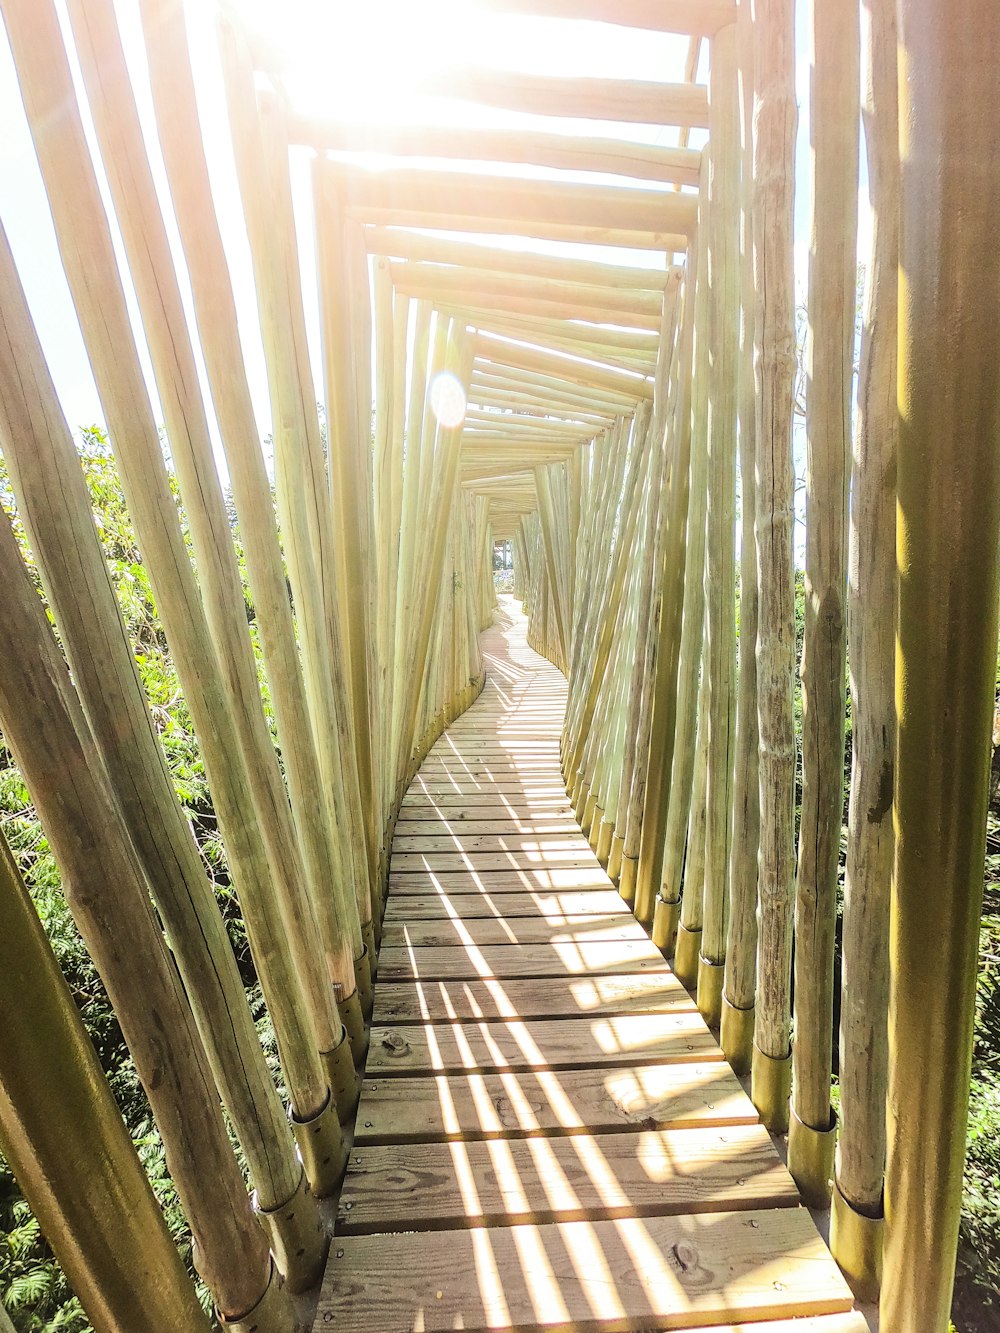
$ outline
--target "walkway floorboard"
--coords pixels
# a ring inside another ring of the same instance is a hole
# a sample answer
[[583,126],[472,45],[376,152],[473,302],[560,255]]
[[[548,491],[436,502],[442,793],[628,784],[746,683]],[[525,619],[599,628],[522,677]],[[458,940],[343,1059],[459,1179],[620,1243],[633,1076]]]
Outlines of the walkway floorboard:
[[371,1040],[353,1147],[315,1328],[364,1333],[464,1330],[713,1330],[722,1333],[864,1333],[866,1326],[758,1117],[688,995],[625,908],[574,820],[559,774],[558,743],[565,700],[564,678],[524,643],[524,619],[511,608],[483,639],[489,672],[482,698],[438,741],[404,800],[396,831]]

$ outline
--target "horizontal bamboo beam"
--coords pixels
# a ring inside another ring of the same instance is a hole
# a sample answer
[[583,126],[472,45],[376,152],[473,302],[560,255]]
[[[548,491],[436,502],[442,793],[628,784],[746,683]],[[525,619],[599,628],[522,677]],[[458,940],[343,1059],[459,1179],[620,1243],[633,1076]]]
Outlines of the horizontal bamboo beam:
[[618,288],[662,291],[670,275],[670,270],[662,267],[643,267],[507,248],[431,235],[399,228],[365,227],[365,243],[370,254],[392,258],[468,267],[488,271]]
[[487,334],[536,346],[543,346],[548,350],[597,362],[624,373],[651,376],[655,369],[655,358],[642,354],[620,354],[597,342],[585,342],[546,333],[541,329],[532,329],[530,321],[525,320],[522,327],[509,325],[505,318],[474,308],[436,305],[439,314],[457,319],[466,326]]
[[651,381],[610,370],[556,353],[502,341],[487,334],[479,333],[476,340],[477,364],[482,361],[545,374],[586,386],[607,389],[635,400],[653,398],[653,386]]
[[535,430],[553,427],[561,429],[573,429],[582,434],[591,431],[595,422],[599,422],[603,419],[594,415],[589,421],[578,416],[570,417],[566,415],[525,411],[512,412],[508,411],[486,410],[471,405],[466,411],[466,427],[471,423],[476,427],[500,428],[508,425],[517,427],[524,426]]
[[[351,205],[346,210],[349,217],[362,223],[387,227],[423,228],[444,231],[477,233],[488,237],[507,236],[577,245],[612,247],[655,252],[684,253],[688,244],[688,235],[675,231],[647,231],[589,225],[570,222],[551,222],[535,219],[511,219],[495,215],[481,217],[448,211],[449,196],[438,196],[445,200],[441,212],[430,209]],[[674,194],[674,198],[688,198]]]
[[607,312],[603,322],[615,322],[610,316],[637,315],[659,318],[662,308],[662,293],[668,274],[663,273],[658,284],[650,288],[623,289],[602,284],[510,273],[500,274],[477,268],[410,261],[393,261],[390,266],[393,281],[402,290],[410,289],[417,295],[452,295],[487,305],[496,297],[513,295],[569,308],[578,307]]
[[289,119],[289,142],[323,152],[371,154],[393,157],[415,157],[487,163],[500,162],[615,175],[676,185],[698,186],[701,154],[696,150],[590,136],[571,136],[549,132],[412,125],[361,124],[335,118],[298,115]]
[[485,67],[462,66],[433,71],[417,78],[414,89],[417,94],[458,99],[524,114],[693,128],[708,128],[708,89],[696,84],[537,75]]
[[[657,337],[648,330],[624,329],[582,321],[540,316],[530,317],[514,313],[489,311],[476,306],[466,305],[459,306],[439,301],[435,307],[443,313],[459,316],[473,326],[521,341],[539,341],[542,334],[546,343],[557,339],[599,350],[607,360],[606,353],[613,352],[619,360],[624,352],[653,366],[656,359]],[[579,350],[573,354],[582,355],[588,354]]]
[[326,168],[331,180],[335,179],[345,206],[377,223],[379,214],[465,218],[489,225],[480,229],[495,232],[505,224],[540,224],[546,227],[660,235],[669,232],[689,235],[696,223],[697,199],[695,195],[648,189],[509,178],[485,174],[410,168],[372,172],[330,161]]
[[512,13],[528,14],[534,17],[561,18],[602,22],[654,31],[707,36],[735,20],[735,6],[731,0],[473,0],[477,6]]
[[563,404],[586,406],[593,410],[612,413],[616,416],[632,411],[634,403],[630,395],[605,389],[594,390],[556,377],[485,361],[473,372],[472,393],[482,388],[510,390],[521,395],[523,401],[541,403],[553,400]]

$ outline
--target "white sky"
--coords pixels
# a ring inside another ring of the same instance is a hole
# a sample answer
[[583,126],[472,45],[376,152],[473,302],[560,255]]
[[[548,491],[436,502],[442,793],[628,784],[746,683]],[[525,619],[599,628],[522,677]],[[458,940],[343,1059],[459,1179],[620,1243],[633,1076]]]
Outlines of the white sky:
[[[409,118],[415,104],[405,85],[414,69],[467,61],[534,73],[673,80],[682,78],[688,39],[595,23],[536,19],[479,11],[467,0],[433,0],[335,6],[315,0],[288,0],[280,6],[244,0],[272,16],[280,9],[280,36],[299,57],[289,85],[301,110],[369,118]],[[103,422],[102,414],[59,257],[6,38],[0,28],[0,211],[66,416],[73,428]],[[187,0],[189,32],[203,127],[219,217],[232,275],[252,392],[262,436],[270,431],[270,416],[248,248],[228,138],[220,74],[216,63],[211,2]],[[114,0],[149,150],[183,286],[186,280],[155,135],[136,0]],[[800,108],[795,252],[797,286],[804,292],[808,246],[808,63],[807,3],[797,0],[799,15],[797,84]],[[308,152],[295,151],[292,163],[308,327],[319,399],[318,323],[308,191]],[[434,123],[543,125],[542,120],[454,102],[424,100],[418,118]],[[590,133],[675,144],[677,131],[632,125],[587,125]],[[159,411],[126,269],[121,263],[155,411]],[[866,255],[870,237],[866,184],[862,181],[859,254]],[[649,252],[615,252],[615,259],[648,264],[658,260]],[[545,118],[544,129],[570,132],[581,123]],[[518,244],[510,238],[497,238],[497,244]]]

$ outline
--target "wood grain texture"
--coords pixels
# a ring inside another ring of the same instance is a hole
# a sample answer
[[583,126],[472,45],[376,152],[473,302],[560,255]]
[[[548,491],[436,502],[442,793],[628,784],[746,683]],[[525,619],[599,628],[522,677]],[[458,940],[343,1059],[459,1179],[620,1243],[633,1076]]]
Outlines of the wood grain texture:
[[510,892],[494,897],[489,892],[473,893],[460,892],[450,893],[429,891],[423,895],[401,895],[390,901],[384,923],[386,927],[409,921],[442,921],[457,917],[463,921],[487,918],[506,919],[522,917],[541,918],[548,922],[563,920],[568,916],[609,915],[622,910],[622,901],[617,892],[596,887],[556,892]]
[[403,1161],[395,1145],[358,1149],[352,1156],[352,1173],[340,1198],[337,1235],[384,1230],[438,1230],[468,1226],[494,1226],[526,1221],[546,1222],[798,1205],[796,1185],[775,1154],[767,1131],[759,1126],[647,1131],[633,1134],[594,1135],[471,1144],[424,1144],[410,1150]]
[[586,944],[599,940],[622,941],[646,941],[645,933],[630,913],[621,910],[609,916],[560,917],[550,921],[538,914],[524,919],[461,920],[457,919],[435,922],[404,922],[384,927],[382,948],[465,947],[476,945],[521,945],[542,943],[556,946],[577,942]]
[[559,977],[568,980],[575,976],[640,971],[666,971],[662,956],[649,941],[595,941],[586,943],[568,940],[545,945],[522,945],[514,951],[503,945],[487,945],[462,948],[430,946],[411,950],[404,946],[383,948],[379,960],[379,977],[383,980],[422,980],[488,977]]
[[535,1019],[570,1018],[693,1010],[695,1006],[686,989],[667,970],[597,977],[586,976],[567,982],[565,978],[447,980],[393,983],[381,980],[376,993],[374,1023],[382,1023],[525,1017]]
[[545,1330],[549,1333],[674,1329],[729,1319],[774,1319],[851,1310],[851,1296],[803,1208],[589,1223],[580,1222],[437,1234],[404,1234],[342,1238],[333,1251],[320,1309],[334,1314],[336,1328],[354,1333],[396,1333],[403,1330]]

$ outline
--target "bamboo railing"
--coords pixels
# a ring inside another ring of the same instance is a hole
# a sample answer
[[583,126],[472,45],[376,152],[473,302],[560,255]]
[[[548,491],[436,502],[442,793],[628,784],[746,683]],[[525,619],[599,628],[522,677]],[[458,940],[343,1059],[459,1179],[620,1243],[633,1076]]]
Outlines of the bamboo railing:
[[[400,803],[430,746],[484,686],[478,634],[493,621],[495,542],[510,542],[530,643],[569,683],[560,762],[576,817],[619,892],[692,995],[771,1132],[788,1135],[788,1163],[805,1203],[831,1212],[831,1249],[860,1300],[878,1300],[891,1333],[945,1333],[953,1278],[965,1132],[997,623],[1000,510],[994,321],[1000,281],[990,205],[998,190],[1000,15],[969,0],[885,0],[812,6],[811,183],[797,179],[793,0],[476,4],[551,21],[597,20],[689,38],[682,82],[516,75],[471,66],[417,79],[414,95],[467,99],[501,114],[483,125],[365,124],[302,113],[293,79],[233,6],[219,7],[217,59],[263,354],[274,448],[262,448],[181,0],[138,0],[148,85],[139,96],[113,0],[22,0],[0,2],[64,274],[79,320],[137,541],[191,717],[279,1055],[284,1098],[269,1072],[211,882],[174,789],[103,554],[76,448],[7,239],[0,231],[0,447],[46,603],[43,608],[8,520],[0,520],[0,724],[52,847],[69,907],[104,982],[151,1105],[219,1321],[240,1333],[292,1330],[296,1295],[315,1287],[329,1249],[319,1201],[338,1192],[365,1060],[393,835]],[[207,1327],[12,861],[0,842],[0,989],[8,1028],[0,1054],[0,1143],[95,1329]],[[795,661],[795,192],[811,197],[805,362],[804,645]],[[853,404],[860,114],[874,226],[866,279],[856,421]],[[846,846],[841,850],[847,685],[853,733]],[[93,1147],[89,1213],[80,1213],[81,1158]],[[646,143],[635,125],[675,128],[676,143]],[[300,251],[304,216],[315,234],[315,271]],[[834,968],[842,865],[842,976]],[[308,180],[291,169],[300,149],[313,155]]]

